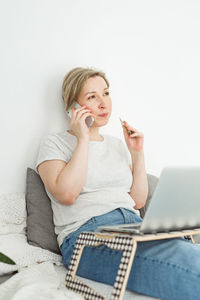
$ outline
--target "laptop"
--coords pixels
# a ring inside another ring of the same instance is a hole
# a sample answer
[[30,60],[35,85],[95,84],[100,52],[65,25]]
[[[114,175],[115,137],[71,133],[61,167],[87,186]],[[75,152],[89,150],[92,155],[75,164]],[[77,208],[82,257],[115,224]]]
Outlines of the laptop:
[[168,232],[172,231],[194,229],[200,227],[200,166],[172,166],[163,168],[156,187],[151,199],[149,206],[142,222],[127,224],[100,226],[98,228],[101,232],[108,231],[121,232],[125,232],[142,235],[146,233],[151,233]]

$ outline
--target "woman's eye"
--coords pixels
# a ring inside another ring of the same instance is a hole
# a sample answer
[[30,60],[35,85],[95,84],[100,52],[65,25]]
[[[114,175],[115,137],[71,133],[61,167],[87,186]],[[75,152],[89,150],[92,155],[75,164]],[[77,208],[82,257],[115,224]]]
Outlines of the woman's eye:
[[87,98],[90,99],[92,97],[96,97],[93,95]]
[[[94,99],[95,95],[93,95],[89,97],[88,96],[88,100],[92,97],[93,97]],[[106,95],[109,95],[109,92],[105,92]]]

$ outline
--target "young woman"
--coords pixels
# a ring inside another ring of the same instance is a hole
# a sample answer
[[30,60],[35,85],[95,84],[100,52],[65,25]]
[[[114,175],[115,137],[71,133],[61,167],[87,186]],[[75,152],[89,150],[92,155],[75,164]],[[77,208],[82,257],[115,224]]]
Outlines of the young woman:
[[[111,115],[112,105],[109,89],[109,82],[103,72],[89,68],[74,68],[64,77],[62,93],[66,111],[75,100],[80,104],[81,108],[73,110],[70,125],[70,129],[56,134],[49,134],[42,140],[35,166],[44,184],[47,193],[51,200],[54,218],[55,230],[65,266],[68,266],[77,237],[82,231],[97,231],[97,226],[139,222],[142,221],[138,210],[145,205],[148,192],[148,183],[145,169],[143,143],[144,139],[143,134],[127,123],[123,127],[123,133],[126,145],[119,138],[109,135],[103,135],[99,133],[99,128],[107,124]],[[200,247],[183,238],[177,238],[139,243],[137,249],[127,285],[127,289],[155,297],[172,300],[195,300],[200,299]],[[95,248],[85,247],[78,269],[77,275],[104,283],[113,285],[121,257],[121,252],[108,248],[105,244]],[[88,116],[92,116],[94,121],[90,130],[84,121]],[[127,130],[132,130],[134,134],[128,135]]]

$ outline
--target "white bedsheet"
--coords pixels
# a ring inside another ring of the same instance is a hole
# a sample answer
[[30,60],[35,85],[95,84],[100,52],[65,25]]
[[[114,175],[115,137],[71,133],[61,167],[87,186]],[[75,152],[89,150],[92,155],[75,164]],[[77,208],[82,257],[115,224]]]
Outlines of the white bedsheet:
[[[24,268],[18,273],[13,276],[7,281],[0,285],[0,299],[3,300],[49,300],[53,299],[58,300],[74,300],[85,299],[79,294],[75,293],[71,291],[65,287],[65,281],[66,269],[64,265],[58,266],[51,262],[43,262],[43,263],[32,265],[27,268]],[[109,298],[112,291],[112,287],[107,285],[103,284],[79,277],[80,279],[94,288],[106,297]],[[149,300],[154,298],[128,291],[126,291],[124,296],[124,300]]]
[[[26,268],[24,268],[18,273],[13,276],[2,284],[0,286],[0,300],[34,300],[38,299],[43,300],[48,300],[53,299],[64,300],[83,299],[83,297],[67,289],[64,284],[61,283],[59,274],[55,271],[53,262],[43,262],[43,263],[32,265]],[[63,279],[66,272],[63,271]]]

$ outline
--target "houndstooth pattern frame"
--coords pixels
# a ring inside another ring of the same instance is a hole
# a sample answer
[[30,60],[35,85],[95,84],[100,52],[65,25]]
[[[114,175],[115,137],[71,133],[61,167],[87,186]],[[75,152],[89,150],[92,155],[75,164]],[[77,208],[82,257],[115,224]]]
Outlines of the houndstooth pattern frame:
[[122,250],[122,256],[116,277],[113,289],[110,300],[117,300],[122,299],[126,286],[132,263],[137,243],[131,236],[127,236],[123,235],[120,236],[99,234],[91,232],[82,232],[79,236],[74,247],[73,253],[67,271],[66,277],[65,279],[66,287],[70,289],[83,295],[85,299],[92,299],[105,300],[106,298],[75,277],[78,266],[82,253],[84,246],[90,246],[94,247],[98,246],[102,244],[106,245],[112,249],[117,250]]

